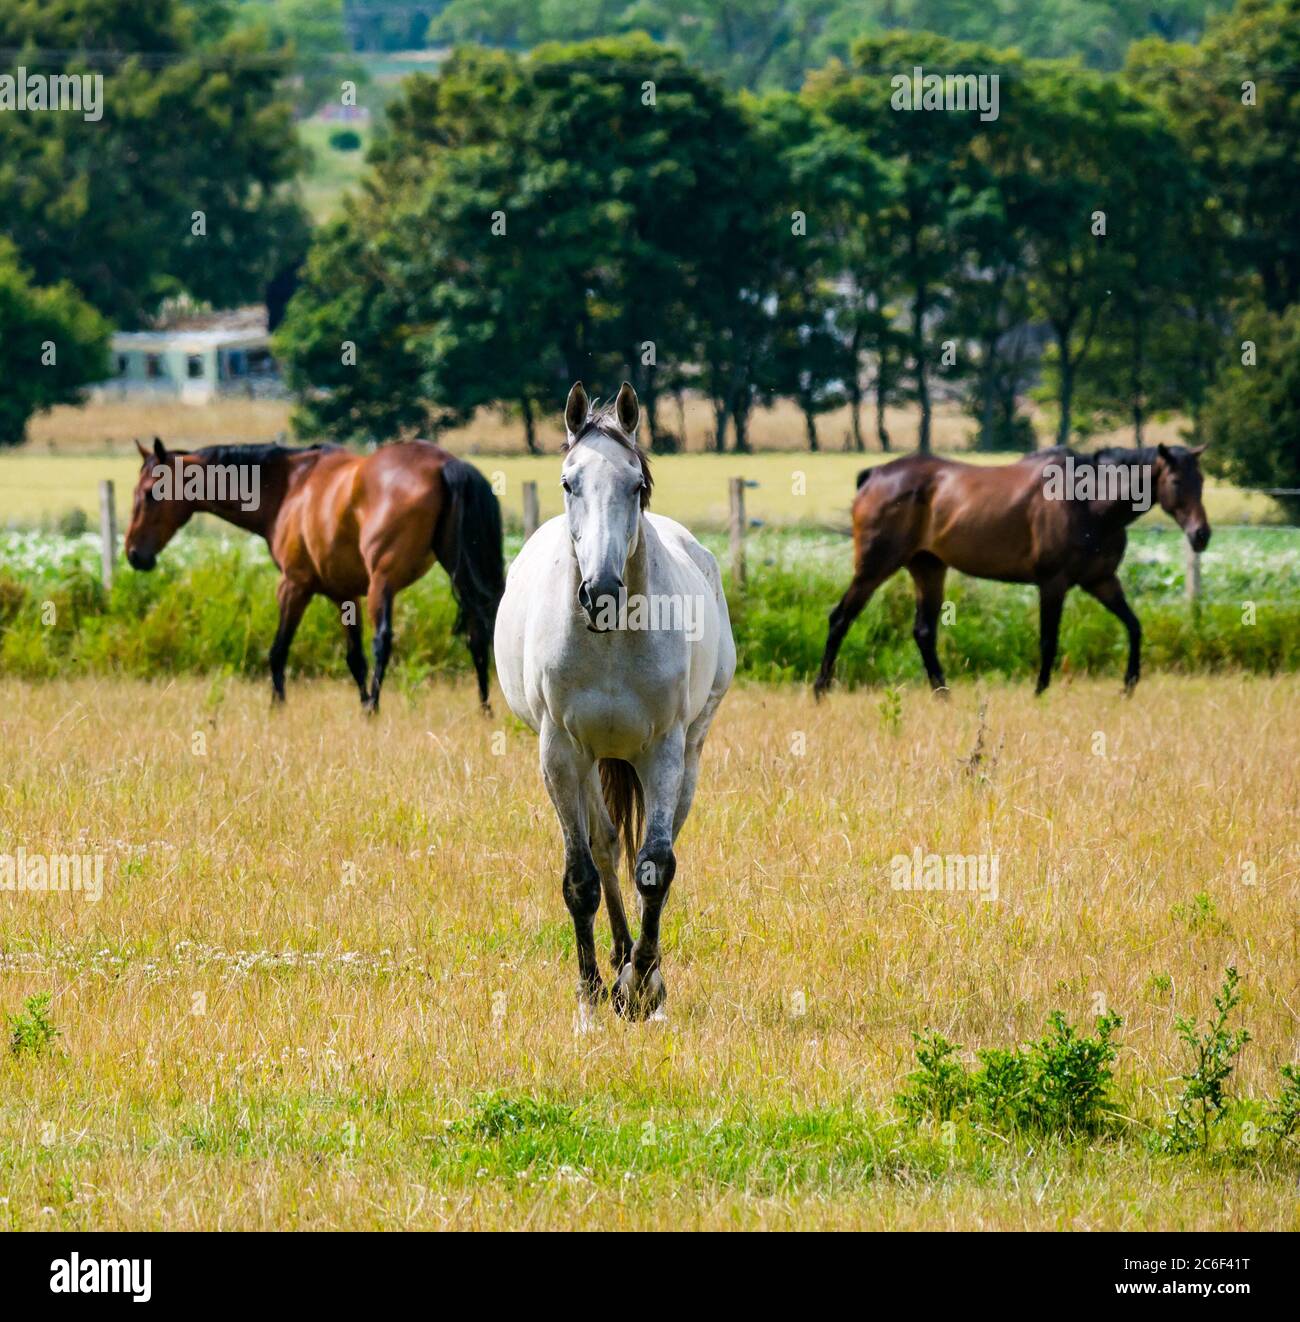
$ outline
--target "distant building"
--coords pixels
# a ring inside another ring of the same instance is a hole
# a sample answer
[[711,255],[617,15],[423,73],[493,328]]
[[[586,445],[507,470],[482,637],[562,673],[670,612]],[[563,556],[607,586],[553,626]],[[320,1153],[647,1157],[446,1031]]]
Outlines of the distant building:
[[98,398],[153,396],[178,399],[184,403],[204,404],[220,396],[273,397],[285,394],[277,365],[271,353],[265,308],[259,306],[224,312],[191,316],[161,329],[114,333],[111,342],[112,378],[93,387],[92,394]]

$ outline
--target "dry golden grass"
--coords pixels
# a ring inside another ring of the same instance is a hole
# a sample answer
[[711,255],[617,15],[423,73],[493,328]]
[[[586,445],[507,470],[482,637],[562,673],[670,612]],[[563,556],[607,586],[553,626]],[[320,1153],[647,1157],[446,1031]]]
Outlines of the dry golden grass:
[[[290,401],[223,399],[199,407],[171,401],[105,399],[81,407],[59,406],[31,420],[25,450],[88,453],[129,447],[134,439],[161,436],[170,446],[269,441],[290,428]],[[485,454],[524,454],[523,427],[517,416],[483,408],[469,425],[443,434],[442,441],[457,452]],[[749,441],[756,450],[807,450],[803,416],[791,401],[781,400],[772,408],[753,411]],[[955,404],[938,405],[932,421],[932,445],[941,452],[968,448],[976,424]],[[688,451],[709,451],[713,425],[712,411],[706,399],[687,399],[685,430]],[[851,432],[847,406],[821,415],[818,425],[821,446],[833,452],[849,448]],[[911,406],[885,411],[894,450],[906,452],[915,446],[919,412]],[[538,444],[554,454],[564,439],[558,397],[555,411],[538,421]],[[1147,444],[1180,442],[1182,419],[1174,418],[1152,424],[1147,431]],[[864,405],[861,424],[868,450],[878,451],[874,408]],[[676,405],[671,399],[662,406],[661,427],[678,434],[683,430]],[[1043,445],[1051,442],[1053,423],[1036,409],[1030,412]],[[1097,438],[1109,444],[1132,444],[1131,429],[1118,429]]]
[[[364,721],[347,682],[291,683],[287,710],[271,712],[266,687],[240,683],[0,682],[0,850],[105,852],[105,896],[1,894],[0,1006],[49,990],[62,1036],[54,1056],[0,1060],[0,1223],[20,1227],[1000,1227],[1297,1228],[1295,1161],[1153,1157],[1142,1144],[1183,1064],[1174,1015],[1205,1015],[1225,964],[1236,962],[1246,982],[1241,1018],[1253,1034],[1232,1084],[1245,1097],[1276,1093],[1278,1066],[1297,1057],[1300,680],[1155,678],[1124,702],[1117,682],[1062,682],[1037,702],[1026,685],[959,686],[947,705],[905,689],[896,730],[872,691],[834,695],[820,708],[802,690],[737,689],[721,707],[664,923],[669,1022],[629,1026],[602,1011],[598,1032],[575,1036],[573,935],[560,893],[558,831],[537,770],[534,736],[502,718],[477,715],[468,685],[389,692],[378,725]],[[1099,998],[1125,1016],[1115,1095],[1132,1123],[1106,1138],[1066,1146],[970,1133],[950,1152],[890,1125],[890,1100],[913,1065],[910,1031],[932,1025],[971,1050],[1036,1037],[1053,1007],[1089,1024]],[[998,852],[1000,900],[891,890],[889,857],[917,846],[940,853]],[[463,1125],[485,1092],[578,1108],[556,1158],[543,1110],[501,1137]],[[967,773],[980,702],[987,701],[984,775]],[[864,1128],[879,1146],[876,1170],[858,1163]],[[839,1125],[859,1136],[835,1148]]]
[[92,401],[81,407],[59,406],[30,419],[27,442],[18,453],[47,452],[90,454],[130,450],[137,439],[148,445],[154,436],[160,436],[170,446],[199,446],[223,443],[266,442],[288,432],[291,407],[286,400],[217,399],[198,407],[177,401],[138,399]]

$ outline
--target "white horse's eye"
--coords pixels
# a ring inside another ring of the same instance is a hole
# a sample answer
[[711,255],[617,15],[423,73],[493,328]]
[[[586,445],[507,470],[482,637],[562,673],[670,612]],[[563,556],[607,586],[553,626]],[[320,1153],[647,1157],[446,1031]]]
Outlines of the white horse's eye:
[[572,493],[572,489],[567,479],[563,478],[561,480],[561,484],[563,491],[570,494]]

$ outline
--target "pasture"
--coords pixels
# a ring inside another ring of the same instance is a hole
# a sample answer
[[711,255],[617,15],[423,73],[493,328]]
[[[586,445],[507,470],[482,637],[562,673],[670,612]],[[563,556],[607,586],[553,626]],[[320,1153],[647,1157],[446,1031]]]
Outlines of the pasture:
[[[811,524],[848,529],[856,475],[862,468],[891,458],[877,453],[809,453],[764,451],[747,455],[690,454],[654,457],[655,508],[694,527],[723,528],[728,518],[728,479],[739,476],[758,484],[746,491],[746,511],[749,518],[775,525]],[[99,505],[98,482],[113,479],[120,526],[124,527],[141,462],[134,449],[103,454],[43,453],[30,447],[0,460],[0,525],[48,525],[79,509],[94,527]],[[507,523],[520,524],[522,482],[538,483],[541,518],[560,513],[561,499],[556,452],[535,456],[516,454],[475,454],[454,442],[449,445],[495,481]],[[1206,483],[1205,506],[1212,523],[1274,523],[1282,517],[1276,501],[1211,478]],[[968,462],[1005,463],[1011,456],[959,453],[952,456]],[[1138,525],[1174,527],[1173,523],[1157,508]],[[219,443],[219,435],[203,435],[190,442],[195,446]]]
[[[343,682],[301,681],[283,711],[270,712],[266,686],[236,680],[0,682],[0,834],[35,851],[77,850],[105,856],[103,895],[3,893],[3,1010],[46,990],[60,1038],[41,1058],[0,1053],[0,1223],[12,1228],[562,1227],[1297,1228],[1295,1156],[1239,1138],[1294,1056],[1300,1002],[1297,678],[1148,677],[1130,702],[1112,681],[1063,680],[1040,702],[1026,684],[966,683],[944,704],[923,691],[836,693],[818,707],[802,689],[739,686],[721,706],[663,924],[670,993],[668,1022],[629,1025],[602,1009],[598,1032],[575,1036],[573,930],[561,897],[559,835],[538,774],[535,738],[502,714],[479,716],[469,683],[420,686],[367,725]],[[912,1032],[934,1027],[972,1053],[1037,1037],[1051,1009],[1088,1028],[1101,1004],[1124,1017],[1106,1130],[1075,1140],[903,1123],[893,1098],[914,1066]],[[1176,1016],[1206,1017],[1225,964],[1240,967],[1246,994],[1237,1018],[1253,1035],[1230,1082],[1234,1106],[1209,1155],[1170,1158],[1151,1149],[1185,1062]],[[893,890],[889,859],[915,849],[1000,855],[998,898]]]

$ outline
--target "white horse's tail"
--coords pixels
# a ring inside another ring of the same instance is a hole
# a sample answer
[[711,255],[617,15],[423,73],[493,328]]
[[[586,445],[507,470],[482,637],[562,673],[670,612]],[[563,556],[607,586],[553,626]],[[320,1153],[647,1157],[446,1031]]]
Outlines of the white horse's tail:
[[612,758],[600,758],[598,764],[603,798],[626,856],[629,873],[635,881],[635,861],[644,825],[644,799],[643,790],[635,769],[628,761]]

